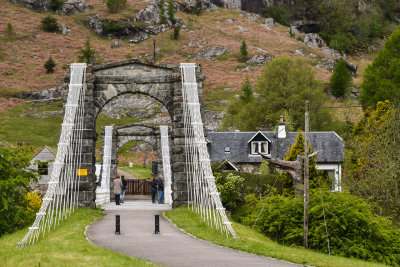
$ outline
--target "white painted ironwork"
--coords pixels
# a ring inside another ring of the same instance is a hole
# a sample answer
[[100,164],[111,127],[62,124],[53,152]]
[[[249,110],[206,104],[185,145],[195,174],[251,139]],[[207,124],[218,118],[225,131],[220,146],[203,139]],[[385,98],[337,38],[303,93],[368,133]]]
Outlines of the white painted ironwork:
[[199,102],[197,85],[195,72],[196,64],[192,63],[181,63],[183,105],[183,110],[185,134],[186,161],[186,165],[188,192],[188,206],[200,213],[206,222],[223,231],[228,235],[229,232],[234,237],[237,237],[227,217],[219,196],[212,171],[208,152],[205,140]]
[[171,176],[171,172],[170,159],[169,148],[168,127],[169,126],[166,126],[160,125],[161,142],[162,154],[163,167],[164,181],[164,203],[167,204],[172,205],[172,196],[171,183],[172,185]]
[[103,160],[101,176],[101,186],[96,189],[96,205],[102,205],[110,202],[110,176],[111,164],[112,144],[113,126],[105,126],[104,144],[103,155]]
[[35,243],[39,237],[39,234],[45,234],[45,232],[56,226],[72,212],[78,204],[79,184],[79,178],[77,171],[80,167],[81,159],[83,126],[84,106],[86,83],[86,69],[87,65],[84,63],[71,64],[71,72],[69,90],[61,132],[55,161],[48,188],[39,211],[36,215],[36,219],[26,235],[18,245],[20,247]]

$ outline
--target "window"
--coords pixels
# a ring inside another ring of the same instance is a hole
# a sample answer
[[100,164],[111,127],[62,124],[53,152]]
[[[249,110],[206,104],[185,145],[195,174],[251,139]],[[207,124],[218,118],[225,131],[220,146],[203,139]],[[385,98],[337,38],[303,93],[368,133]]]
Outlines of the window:
[[269,154],[268,151],[268,142],[266,141],[255,141],[251,142],[251,154],[256,155],[259,153],[264,154]]
[[225,147],[224,152],[226,153],[230,153],[230,147]]
[[38,162],[38,171],[39,175],[48,175],[48,162]]

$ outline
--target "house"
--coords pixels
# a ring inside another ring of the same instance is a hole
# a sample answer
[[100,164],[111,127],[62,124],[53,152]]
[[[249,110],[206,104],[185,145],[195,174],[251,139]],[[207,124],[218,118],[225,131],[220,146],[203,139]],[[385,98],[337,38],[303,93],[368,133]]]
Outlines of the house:
[[30,160],[30,164],[31,164],[29,168],[34,170],[38,170],[38,172],[40,176],[38,183],[39,184],[31,185],[35,188],[38,189],[40,193],[44,193],[47,189],[47,185],[50,180],[50,176],[53,168],[53,163],[56,157],[55,153],[48,147],[46,146]]
[[[212,132],[208,133],[207,139],[211,162],[223,162],[227,168],[248,172],[258,172],[262,159],[258,153],[271,157],[283,159],[286,153],[295,142],[298,132],[286,132],[284,124],[280,124],[277,131],[240,132],[241,131],[229,132]],[[344,159],[344,146],[342,138],[332,131],[329,132],[309,132],[310,143],[313,150],[320,150],[316,162],[316,169],[327,171],[333,177],[332,190],[341,191],[341,178],[342,166]]]

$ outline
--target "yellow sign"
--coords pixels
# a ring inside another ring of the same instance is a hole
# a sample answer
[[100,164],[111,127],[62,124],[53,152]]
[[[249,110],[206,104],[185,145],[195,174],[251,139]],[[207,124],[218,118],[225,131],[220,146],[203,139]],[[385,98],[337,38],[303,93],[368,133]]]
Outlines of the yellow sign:
[[77,169],[77,175],[80,176],[87,176],[87,169]]

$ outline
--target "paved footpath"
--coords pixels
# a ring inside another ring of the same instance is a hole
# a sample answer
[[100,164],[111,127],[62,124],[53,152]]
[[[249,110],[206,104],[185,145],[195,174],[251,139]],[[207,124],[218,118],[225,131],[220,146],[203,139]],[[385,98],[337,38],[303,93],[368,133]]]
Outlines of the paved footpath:
[[[171,209],[168,205],[163,205],[153,204],[148,201],[131,201],[118,206],[114,204],[105,204],[106,215],[102,218],[91,225],[87,231],[87,237],[93,243],[102,247],[143,259],[165,266],[181,267],[182,266],[203,266],[207,267],[212,266],[243,266],[247,267],[254,266],[288,266],[292,267],[298,265],[274,259],[246,253],[215,245],[205,241],[194,238],[184,233],[173,225],[167,220],[160,216],[160,234],[154,234],[154,214],[160,214],[165,210]],[[119,213],[121,220],[121,235],[115,235],[115,215]]]

